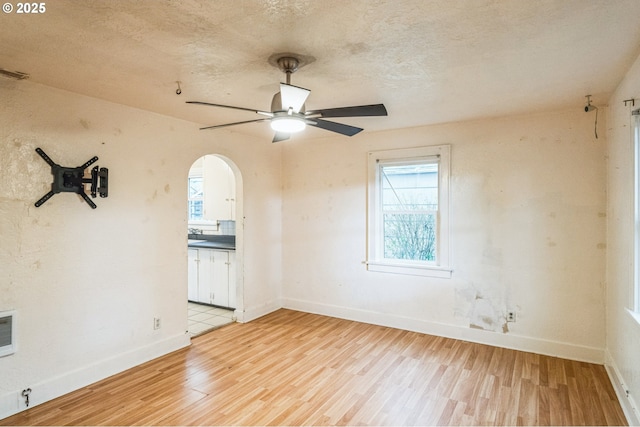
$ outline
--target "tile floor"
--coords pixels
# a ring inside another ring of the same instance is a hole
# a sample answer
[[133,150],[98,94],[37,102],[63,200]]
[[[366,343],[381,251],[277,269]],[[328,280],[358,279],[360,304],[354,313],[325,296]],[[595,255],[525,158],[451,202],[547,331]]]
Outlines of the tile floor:
[[188,332],[191,337],[197,336],[230,323],[235,322],[234,310],[215,307],[189,302],[188,303]]

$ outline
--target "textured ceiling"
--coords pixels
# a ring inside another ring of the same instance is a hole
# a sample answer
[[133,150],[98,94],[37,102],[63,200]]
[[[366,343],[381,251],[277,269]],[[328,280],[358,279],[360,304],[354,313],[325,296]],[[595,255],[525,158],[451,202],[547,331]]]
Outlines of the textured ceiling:
[[[257,118],[253,113],[186,104],[187,99],[269,110],[271,98],[285,76],[267,61],[274,53],[291,52],[306,56],[308,63],[292,75],[292,84],[310,89],[307,110],[384,102],[389,112],[389,117],[338,119],[370,131],[583,106],[585,95],[592,94],[595,105],[603,105],[640,51],[640,0],[320,0],[48,0],[43,14],[0,14],[0,68],[29,73],[31,81],[207,125]],[[271,138],[269,126],[260,122],[226,129]],[[312,129],[297,138],[327,135],[327,131]],[[176,96],[176,80],[181,82],[182,95]]]

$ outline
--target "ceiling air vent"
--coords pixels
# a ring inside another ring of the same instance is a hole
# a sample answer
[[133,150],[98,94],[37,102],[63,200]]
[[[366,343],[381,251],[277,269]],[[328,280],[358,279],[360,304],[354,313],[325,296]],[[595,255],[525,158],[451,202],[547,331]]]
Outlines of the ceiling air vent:
[[30,78],[29,74],[17,71],[10,71],[0,68],[0,77],[3,77],[18,80],[22,80]]

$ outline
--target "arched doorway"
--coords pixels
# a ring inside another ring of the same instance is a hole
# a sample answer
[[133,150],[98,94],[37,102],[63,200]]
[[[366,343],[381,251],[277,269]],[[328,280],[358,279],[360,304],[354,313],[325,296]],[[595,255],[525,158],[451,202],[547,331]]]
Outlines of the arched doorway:
[[[229,158],[216,154],[209,154],[201,157],[192,164],[188,177],[188,231],[189,235],[188,260],[188,276],[187,280],[189,307],[189,332],[192,337],[230,322],[244,320],[243,276],[243,186],[241,174],[236,164]],[[227,317],[227,322],[218,316]]]

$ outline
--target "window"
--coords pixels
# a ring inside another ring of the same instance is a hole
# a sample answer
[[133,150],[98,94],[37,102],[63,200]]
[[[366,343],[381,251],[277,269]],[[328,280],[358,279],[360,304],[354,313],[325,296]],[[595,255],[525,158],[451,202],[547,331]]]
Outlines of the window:
[[188,177],[188,217],[189,221],[198,220],[203,220],[203,203],[204,199],[203,188],[203,181],[202,177]]
[[16,348],[15,341],[15,333],[16,329],[15,318],[15,311],[7,311],[3,312],[0,312],[0,357],[15,353]]
[[632,308],[636,313],[640,313],[640,109],[632,111],[632,120],[635,122],[632,127],[633,131],[635,172],[634,177],[634,227],[635,231],[634,236],[634,284]]
[[367,270],[374,271],[450,278],[451,274],[449,263],[448,201],[449,165],[449,146],[427,147],[369,152],[368,221],[368,243]]

